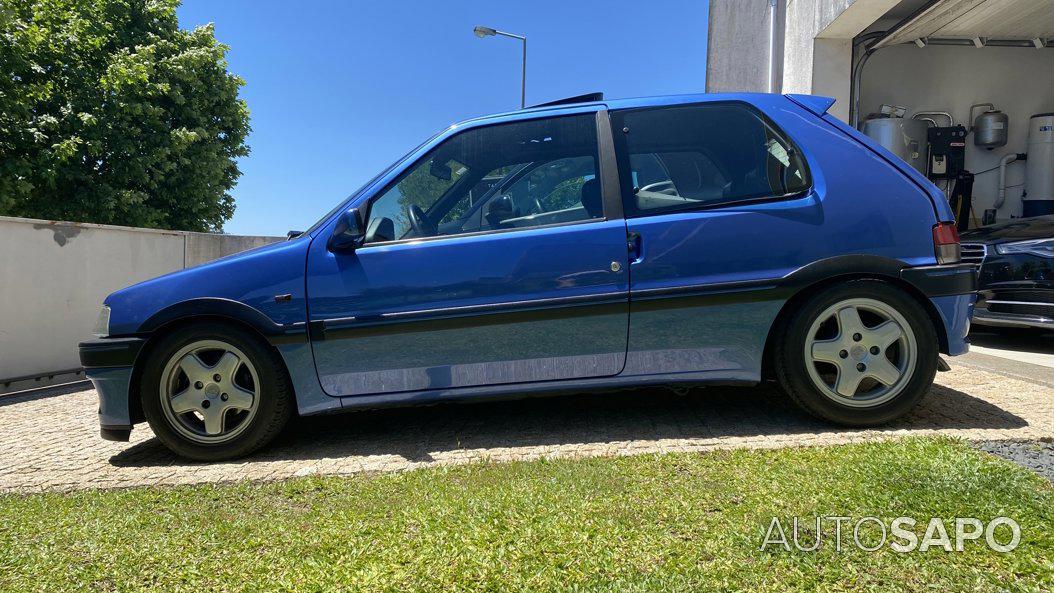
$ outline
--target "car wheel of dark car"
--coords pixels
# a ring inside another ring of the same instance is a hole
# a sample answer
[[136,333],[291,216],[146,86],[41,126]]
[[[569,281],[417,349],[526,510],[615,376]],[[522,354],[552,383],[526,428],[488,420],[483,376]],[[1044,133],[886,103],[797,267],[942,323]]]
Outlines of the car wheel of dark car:
[[928,315],[912,296],[890,284],[879,280],[864,279],[846,282],[816,293],[805,301],[778,333],[774,351],[775,370],[782,387],[806,411],[826,420],[849,426],[872,426],[890,421],[908,412],[926,395],[935,375],[938,352],[937,338]]
[[293,411],[292,390],[280,359],[254,335],[238,327],[219,323],[201,323],[180,328],[162,337],[147,359],[140,388],[144,413],[153,431],[161,441],[178,454],[196,460],[214,461],[244,456],[268,443],[280,432]]

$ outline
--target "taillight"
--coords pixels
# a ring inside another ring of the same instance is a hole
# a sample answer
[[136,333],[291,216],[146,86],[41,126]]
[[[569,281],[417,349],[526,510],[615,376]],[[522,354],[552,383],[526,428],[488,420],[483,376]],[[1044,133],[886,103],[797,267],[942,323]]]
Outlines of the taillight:
[[961,253],[960,240],[957,228],[954,222],[941,222],[933,227],[933,237],[936,259],[939,264],[948,264],[959,263],[961,260]]

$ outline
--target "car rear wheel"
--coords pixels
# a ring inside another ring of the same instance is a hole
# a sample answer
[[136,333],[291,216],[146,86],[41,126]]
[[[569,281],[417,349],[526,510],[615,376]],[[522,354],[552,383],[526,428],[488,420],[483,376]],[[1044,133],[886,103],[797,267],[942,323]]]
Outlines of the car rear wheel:
[[919,403],[928,391],[936,371],[938,351],[936,334],[929,316],[912,296],[885,282],[867,279],[847,282],[817,293],[802,303],[799,314],[790,318],[778,336],[774,354],[776,374],[784,390],[805,410],[823,419],[850,426],[869,426],[884,423],[903,415]]
[[265,445],[279,433],[293,411],[292,393],[281,359],[254,335],[238,327],[215,323],[203,323],[180,328],[161,338],[145,365],[140,388],[144,413],[153,431],[162,442],[177,454],[196,460],[214,461],[243,456]]

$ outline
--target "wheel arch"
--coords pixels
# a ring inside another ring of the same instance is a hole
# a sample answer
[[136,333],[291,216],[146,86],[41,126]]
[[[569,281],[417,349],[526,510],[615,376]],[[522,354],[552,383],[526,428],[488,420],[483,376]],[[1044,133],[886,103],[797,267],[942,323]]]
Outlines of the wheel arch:
[[876,256],[862,255],[853,255],[822,260],[799,269],[786,277],[784,285],[789,295],[771,325],[766,337],[763,355],[762,376],[769,379],[773,376],[772,357],[775,338],[783,326],[804,301],[831,286],[854,280],[869,279],[884,281],[904,291],[919,303],[933,324],[938,340],[938,350],[945,354],[948,350],[947,330],[936,307],[923,291],[901,277],[901,271],[909,266],[903,261]]
[[[147,337],[134,362],[128,390],[130,416],[132,424],[145,421],[139,388],[144,367],[162,337],[179,328],[206,322],[219,323],[240,328],[253,335],[280,360],[290,388],[295,390],[286,363],[275,345],[275,341],[290,336],[293,332],[287,327],[276,324],[255,308],[239,302],[226,299],[206,298],[182,302],[159,311],[142,323],[137,334]],[[297,328],[301,334],[306,331],[301,323]]]

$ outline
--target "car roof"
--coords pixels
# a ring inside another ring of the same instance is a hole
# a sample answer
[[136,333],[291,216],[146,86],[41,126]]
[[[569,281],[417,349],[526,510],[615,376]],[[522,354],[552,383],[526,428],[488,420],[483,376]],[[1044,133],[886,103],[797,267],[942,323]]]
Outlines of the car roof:
[[598,107],[605,107],[610,110],[697,103],[717,101],[742,101],[753,103],[753,99],[773,96],[765,93],[698,93],[694,94],[662,95],[631,98],[611,99],[554,105],[543,105],[471,118],[454,124],[450,127],[458,128],[493,120],[511,120],[525,118],[541,113],[556,115],[563,113],[579,113],[592,110]]

